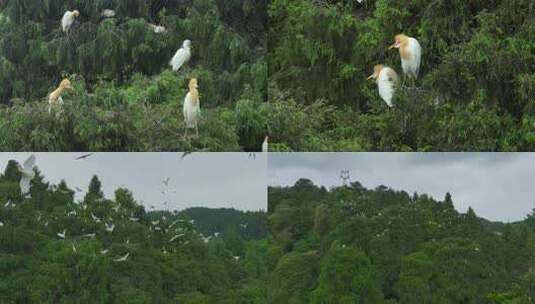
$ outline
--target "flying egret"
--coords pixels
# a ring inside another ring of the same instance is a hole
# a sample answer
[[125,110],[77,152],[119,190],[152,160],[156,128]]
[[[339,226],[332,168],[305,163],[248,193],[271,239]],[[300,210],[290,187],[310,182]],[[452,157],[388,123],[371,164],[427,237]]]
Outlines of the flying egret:
[[397,74],[394,70],[389,67],[381,65],[376,65],[374,68],[374,73],[367,78],[369,79],[375,79],[377,84],[380,97],[384,100],[389,107],[392,107],[392,100],[395,88],[399,82]]
[[65,239],[66,233],[66,229],[63,229],[65,230],[61,233],[57,233],[57,236],[63,239]]
[[48,110],[49,114],[51,113],[52,109],[52,107],[56,106],[60,105],[59,106],[63,105],[63,100],[61,95],[62,93],[65,89],[72,90],[73,90],[71,83],[68,79],[63,79],[60,84],[58,88],[51,93],[50,92],[49,99],[49,105]]
[[130,253],[127,253],[127,254],[119,258],[114,259],[115,262],[122,262],[126,261],[129,256]]
[[166,186],[168,186],[169,180],[170,182],[170,177],[167,177],[164,181],[163,179],[163,184]]
[[262,144],[262,152],[268,152],[268,136],[265,136],[265,138]]
[[173,71],[178,71],[184,63],[188,62],[190,60],[191,56],[191,41],[189,40],[184,40],[181,48],[177,50],[177,51],[171,60],[169,64],[172,68]]
[[29,156],[24,162],[22,167],[20,164],[17,165],[18,169],[21,174],[20,185],[21,192],[23,195],[29,193],[30,189],[30,181],[34,178],[35,174],[33,170],[35,163],[36,159],[34,155]]
[[75,18],[79,16],[80,14],[78,10],[73,10],[75,11],[66,11],[63,16],[61,20],[61,25],[63,32],[67,33],[69,32],[71,27],[75,20]]
[[149,26],[153,31],[154,33],[158,34],[162,33],[166,33],[167,31],[165,27],[163,26],[153,24],[149,24]]
[[87,153],[89,154],[85,154],[75,158],[75,160],[80,160],[85,159],[93,155],[95,153]]
[[413,79],[417,79],[420,66],[421,62],[422,49],[419,43],[415,38],[409,37],[403,34],[399,34],[395,36],[395,42],[388,49],[398,48],[401,59],[403,73]]

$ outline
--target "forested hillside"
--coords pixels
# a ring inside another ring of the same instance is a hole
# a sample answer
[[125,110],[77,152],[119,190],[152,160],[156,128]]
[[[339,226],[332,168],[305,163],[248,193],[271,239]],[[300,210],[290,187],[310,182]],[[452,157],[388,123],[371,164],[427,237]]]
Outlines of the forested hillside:
[[[460,303],[529,304],[535,299],[535,210],[522,221],[514,223],[492,223],[478,217],[472,209],[465,213],[460,213],[454,209],[453,199],[448,193],[443,201],[437,201],[424,194],[410,194],[380,186],[373,190],[364,188],[357,182],[328,190],[313,184],[310,180],[302,179],[290,187],[270,187],[269,192],[269,236],[268,265],[270,273],[268,292],[268,303]],[[502,202],[509,205],[515,202]]]
[[213,209],[201,207],[194,207],[181,211],[180,214],[185,215],[195,221],[195,226],[199,231],[205,235],[212,235],[215,233],[220,233],[224,235],[231,234],[237,234],[242,238],[247,240],[252,239],[262,239],[266,238],[267,232],[266,219],[266,215],[264,211],[250,212],[252,211],[243,212],[238,210],[223,208]]
[[[269,7],[269,98],[274,107],[270,120],[272,150],[317,151],[352,150],[389,151],[534,151],[535,145],[535,3],[531,0],[363,0],[272,0]],[[418,79],[414,84],[403,76],[398,51],[388,49],[394,42],[394,36],[401,33],[416,38],[422,47],[422,62]],[[376,83],[367,79],[376,64],[384,64],[394,69],[402,80],[394,94],[393,107],[389,108],[379,96]]]
[[[265,59],[267,35],[267,6],[265,1],[241,0],[95,0],[8,0],[0,2],[0,150],[9,151],[80,151],[159,151],[164,150],[259,151],[266,132],[267,65]],[[182,106],[191,78],[198,78],[201,113],[200,137],[184,137]],[[63,92],[64,105],[59,113],[50,115],[47,111],[49,94],[55,90],[64,78],[71,80],[73,90]],[[191,59],[176,72],[172,71],[168,63],[186,39],[192,40]],[[75,10],[80,12],[69,31],[65,33],[60,26],[64,12]],[[165,32],[153,31],[154,26],[164,26]]]
[[[127,189],[116,189],[114,199],[104,197],[98,177],[94,176],[82,201],[74,201],[75,191],[70,189],[64,181],[57,185],[48,183],[38,170],[32,183],[29,197],[22,197],[19,185],[20,176],[15,162],[11,161],[0,178],[0,303],[230,303],[265,303],[265,283],[267,272],[265,261],[267,250],[267,239],[242,238],[239,234],[203,235],[197,228],[199,223],[184,214],[146,212],[144,207],[138,204]],[[222,213],[221,218],[225,218],[228,214]]]

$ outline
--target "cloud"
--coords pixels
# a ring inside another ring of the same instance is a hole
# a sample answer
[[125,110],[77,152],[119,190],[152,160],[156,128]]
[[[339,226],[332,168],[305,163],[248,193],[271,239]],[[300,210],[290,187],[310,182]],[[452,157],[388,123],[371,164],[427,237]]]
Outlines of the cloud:
[[308,178],[321,185],[329,187],[340,185],[340,169],[349,170],[352,180],[356,180],[369,188],[384,185],[409,192],[427,193],[438,199],[442,199],[447,191],[451,193],[456,207],[460,212],[465,212],[469,206],[473,207],[477,214],[490,220],[513,221],[523,219],[535,206],[535,189],[532,185],[535,172],[535,153],[314,153],[290,154],[280,153],[270,155],[268,169],[269,174],[268,178],[270,185],[291,185],[299,178]]
[[[10,159],[22,162],[31,154],[36,154],[37,165],[47,181],[56,184],[64,179],[72,190],[76,187],[86,190],[92,176],[96,174],[102,182],[105,195],[111,199],[116,188],[123,186],[132,191],[137,201],[147,206],[153,205],[158,209],[182,209],[194,206],[201,206],[213,208],[230,207],[242,210],[265,210],[267,205],[266,175],[266,156],[258,152],[255,158],[249,157],[249,153],[192,153],[181,159],[182,153],[97,153],[84,160],[75,160],[76,157],[85,153],[0,153],[0,165],[4,169]],[[163,180],[170,176],[168,191],[163,195]],[[84,194],[78,194],[76,198],[81,199]],[[168,202],[167,207],[163,203]]]

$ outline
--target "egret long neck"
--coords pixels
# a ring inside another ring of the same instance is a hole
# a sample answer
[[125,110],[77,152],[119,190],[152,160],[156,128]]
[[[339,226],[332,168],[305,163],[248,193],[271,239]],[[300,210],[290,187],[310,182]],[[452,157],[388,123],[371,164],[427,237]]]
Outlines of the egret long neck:
[[193,100],[193,104],[196,104],[198,102],[199,98],[199,93],[197,89],[193,87],[190,88],[190,93]]

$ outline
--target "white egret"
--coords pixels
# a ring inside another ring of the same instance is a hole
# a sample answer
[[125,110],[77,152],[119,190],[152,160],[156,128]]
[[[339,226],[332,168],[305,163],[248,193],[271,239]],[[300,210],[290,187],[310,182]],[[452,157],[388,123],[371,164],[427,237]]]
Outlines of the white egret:
[[198,123],[200,116],[200,104],[198,86],[198,82],[196,78],[192,78],[189,83],[189,91],[186,96],[184,100],[183,110],[185,125],[185,135],[187,135],[188,128],[195,128],[196,134],[198,137]]
[[104,9],[101,14],[102,17],[107,18],[111,18],[115,17],[116,14],[114,10],[108,9]]
[[122,262],[126,261],[129,256],[130,253],[127,253],[127,254],[119,258],[114,259],[115,262]]
[[399,82],[399,79],[397,74],[394,70],[389,67],[381,65],[376,65],[374,68],[374,73],[367,78],[370,79],[375,79],[377,84],[380,97],[384,100],[389,107],[392,107],[392,100],[395,90],[395,89]]
[[20,185],[21,192],[23,195],[29,193],[30,189],[30,181],[34,178],[35,174],[33,170],[35,163],[36,159],[34,155],[29,156],[24,162],[22,167],[19,163],[18,165],[18,169],[21,174]]
[[103,249],[105,250],[101,250],[100,253],[104,255],[105,254],[107,254],[109,250],[107,249]]
[[262,144],[262,152],[268,152],[268,136],[265,136],[265,138]]
[[63,100],[61,95],[62,93],[65,89],[72,90],[73,90],[71,83],[68,79],[63,79],[60,84],[58,88],[51,93],[50,93],[48,102],[49,102],[48,112],[51,113],[53,107],[59,106],[63,105]]
[[181,48],[177,50],[177,51],[171,60],[169,64],[172,68],[173,71],[178,71],[184,63],[188,62],[190,60],[191,56],[191,41],[189,40],[184,40]]
[[113,224],[109,224],[105,223],[106,229],[106,231],[110,232],[114,232],[113,231],[115,227],[116,226],[112,223]]
[[167,32],[166,28],[163,26],[153,24],[149,24],[149,26],[153,31],[154,33],[158,34]]
[[421,47],[419,43],[415,38],[409,37],[403,34],[399,34],[395,36],[395,42],[388,49],[398,48],[401,59],[403,73],[413,79],[417,79],[420,67],[421,61],[422,51]]
[[93,238],[97,235],[94,233],[91,233],[83,235],[83,237],[89,238]]
[[66,11],[63,16],[61,20],[61,25],[63,32],[67,33],[70,31],[71,27],[75,20],[75,18],[79,16],[80,14],[78,10],[73,10],[75,11]]
[[3,227],[4,225],[4,224],[1,220],[0,222],[0,227]]
[[63,229],[65,230],[61,233],[57,233],[57,236],[63,239],[65,239],[66,235],[66,229]]

